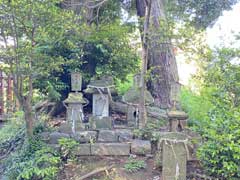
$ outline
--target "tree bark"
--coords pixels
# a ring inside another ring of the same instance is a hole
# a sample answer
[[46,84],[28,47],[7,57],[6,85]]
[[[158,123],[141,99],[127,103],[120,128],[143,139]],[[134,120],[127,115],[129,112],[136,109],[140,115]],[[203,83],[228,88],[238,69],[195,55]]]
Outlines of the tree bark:
[[147,116],[145,104],[145,96],[146,78],[148,59],[148,38],[149,26],[151,10],[151,1],[153,0],[150,0],[150,1],[145,11],[146,15],[144,16],[146,17],[145,19],[143,31],[142,42],[142,60],[141,79],[140,94],[141,96],[139,106],[139,129],[144,128],[147,122]]
[[[166,19],[163,0],[153,0],[152,5],[150,22],[149,39],[148,69],[150,72],[150,78],[147,83],[148,90],[150,91],[155,100],[155,105],[161,108],[171,108],[174,104],[171,96],[174,86],[179,80],[176,60],[172,45],[170,39],[164,38],[161,32],[162,25],[167,23],[159,23],[167,20]],[[144,7],[148,5],[141,0],[136,0],[137,14],[141,19],[143,17]],[[140,31],[142,29],[140,26]]]
[[22,107],[23,107],[24,114],[26,123],[26,127],[27,137],[30,138],[33,136],[33,123],[34,119],[33,121],[32,107],[30,102],[26,100],[24,100],[23,103]]

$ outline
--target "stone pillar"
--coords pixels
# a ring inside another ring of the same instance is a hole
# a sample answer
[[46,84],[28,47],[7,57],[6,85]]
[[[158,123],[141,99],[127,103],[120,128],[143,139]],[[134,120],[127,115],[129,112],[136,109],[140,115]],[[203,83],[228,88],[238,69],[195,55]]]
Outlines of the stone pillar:
[[186,145],[184,144],[184,140],[183,142],[169,139],[170,140],[163,140],[162,144],[163,151],[162,170],[162,174],[163,180],[186,180],[187,154]]
[[98,118],[108,117],[109,115],[109,99],[108,94],[93,94],[93,116],[100,117]]

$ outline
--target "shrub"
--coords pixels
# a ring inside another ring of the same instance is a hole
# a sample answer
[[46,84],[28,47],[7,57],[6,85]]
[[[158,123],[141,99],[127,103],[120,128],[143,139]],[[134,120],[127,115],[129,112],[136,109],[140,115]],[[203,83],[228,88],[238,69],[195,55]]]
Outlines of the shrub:
[[141,169],[147,168],[146,167],[146,163],[142,160],[135,159],[132,157],[130,157],[124,166],[124,169],[128,172],[132,172],[130,173],[138,171]]

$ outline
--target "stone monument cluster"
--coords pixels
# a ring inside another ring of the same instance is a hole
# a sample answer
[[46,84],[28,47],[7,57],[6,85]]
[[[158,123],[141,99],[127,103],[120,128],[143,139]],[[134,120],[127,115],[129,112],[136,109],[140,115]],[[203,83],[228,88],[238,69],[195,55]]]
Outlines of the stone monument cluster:
[[[182,180],[186,179],[186,172],[187,160],[192,159],[192,150],[189,144],[191,137],[183,133],[186,126],[188,117],[186,113],[174,109],[170,111],[163,110],[153,106],[154,99],[148,91],[146,93],[146,102],[147,116],[149,121],[156,121],[161,119],[166,124],[168,128],[162,131],[151,132],[158,135],[157,151],[153,151],[151,141],[142,139],[134,136],[133,130],[138,128],[138,106],[140,97],[139,80],[139,75],[136,75],[134,79],[134,85],[126,92],[121,101],[114,102],[112,96],[115,92],[113,79],[109,77],[103,77],[100,79],[91,80],[86,89],[82,91],[82,77],[80,73],[71,73],[71,86],[73,92],[69,93],[68,98],[63,102],[67,110],[66,117],[66,122],[59,127],[58,132],[54,132],[49,134],[43,134],[48,144],[57,145],[59,138],[73,138],[80,143],[79,147],[74,150],[75,155],[82,156],[90,156],[94,155],[99,156],[127,156],[131,154],[142,155],[152,154],[155,158],[156,166],[161,166],[163,178],[165,180],[170,180],[177,179]],[[113,111],[126,114],[126,125],[120,127],[115,124],[111,116],[111,111]],[[89,104],[88,100],[84,98],[83,93],[92,95],[92,114],[88,119],[84,116],[83,107]]]

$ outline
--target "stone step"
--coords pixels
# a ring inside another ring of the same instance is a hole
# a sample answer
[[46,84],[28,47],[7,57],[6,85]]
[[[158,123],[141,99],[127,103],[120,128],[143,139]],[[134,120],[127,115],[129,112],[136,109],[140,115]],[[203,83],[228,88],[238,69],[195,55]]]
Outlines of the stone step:
[[85,144],[81,144],[72,150],[73,155],[82,156],[103,156],[126,156],[130,155],[130,144],[126,143],[96,143],[92,144],[89,143]]

